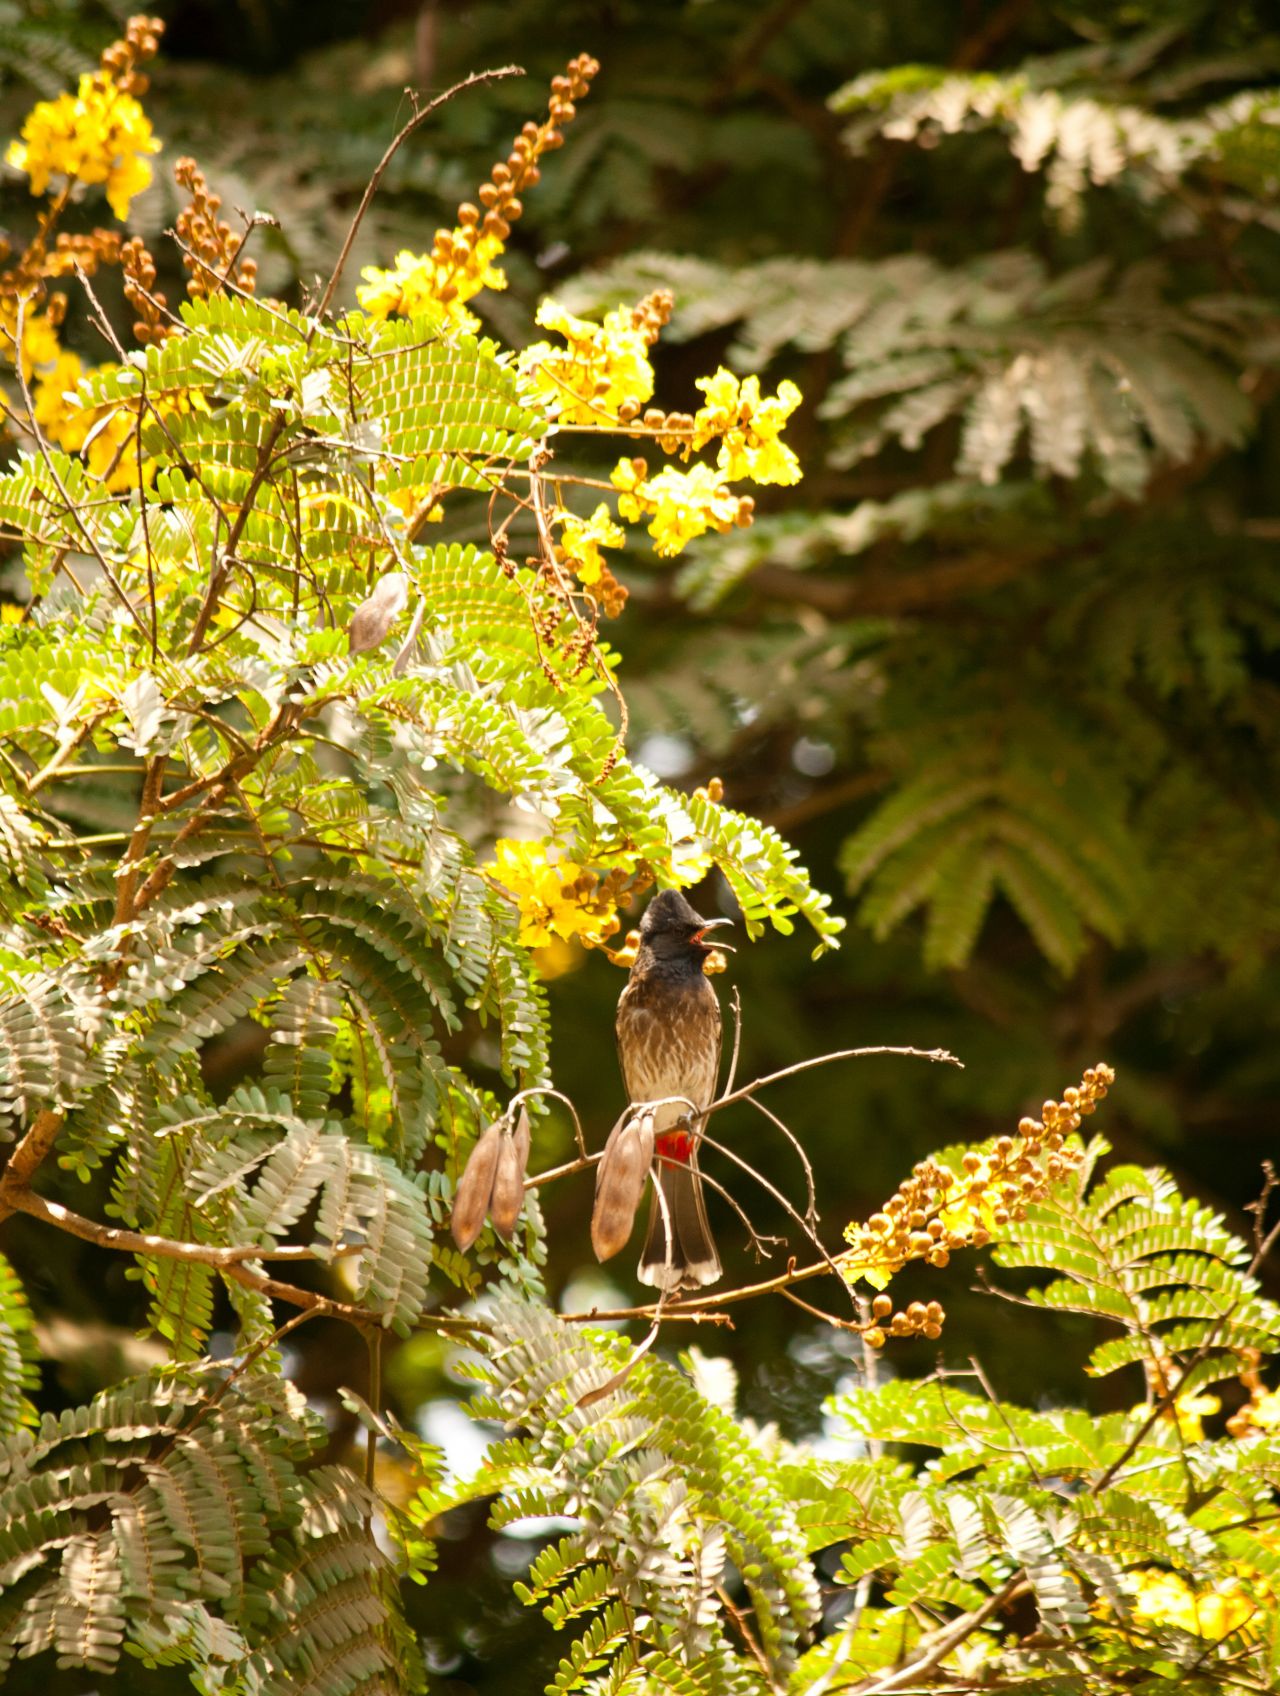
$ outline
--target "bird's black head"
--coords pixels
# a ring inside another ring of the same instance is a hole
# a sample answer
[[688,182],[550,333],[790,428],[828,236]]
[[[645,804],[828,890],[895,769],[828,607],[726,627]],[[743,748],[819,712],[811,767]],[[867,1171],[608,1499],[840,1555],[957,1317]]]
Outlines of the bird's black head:
[[702,961],[715,944],[704,940],[704,932],[732,922],[724,918],[709,920],[701,917],[680,892],[667,890],[656,895],[647,908],[640,925],[641,942],[653,955],[663,959],[680,958],[695,960],[700,970]]

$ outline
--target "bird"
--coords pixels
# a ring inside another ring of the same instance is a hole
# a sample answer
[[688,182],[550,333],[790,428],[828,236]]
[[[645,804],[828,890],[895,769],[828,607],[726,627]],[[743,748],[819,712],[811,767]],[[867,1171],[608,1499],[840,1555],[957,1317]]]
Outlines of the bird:
[[650,903],[640,925],[640,945],[618,1005],[616,1033],[623,1080],[632,1106],[616,1124],[599,1167],[592,1235],[600,1259],[618,1251],[628,1236],[655,1153],[659,1167],[637,1276],[667,1294],[716,1282],[722,1273],[720,1260],[708,1223],[698,1162],[699,1129],[689,1116],[712,1103],[721,1055],[721,1012],[715,991],[703,968],[713,947],[705,933],[732,920],[703,918],[678,891],[661,891]]

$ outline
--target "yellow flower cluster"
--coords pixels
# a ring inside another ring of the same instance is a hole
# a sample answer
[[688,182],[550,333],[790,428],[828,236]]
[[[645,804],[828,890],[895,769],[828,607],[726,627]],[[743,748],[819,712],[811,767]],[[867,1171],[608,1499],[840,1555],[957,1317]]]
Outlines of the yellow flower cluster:
[[712,377],[697,380],[696,386],[706,395],[706,403],[693,418],[692,446],[695,450],[719,438],[716,468],[723,478],[732,480],[748,478],[759,484],[795,484],[803,475],[796,455],[778,439],[781,431],[803,397],[794,382],[783,380],[775,397],[761,397],[759,377],[750,376],[743,382],[722,366]]
[[1096,1107],[1114,1081],[1114,1070],[1101,1063],[1087,1070],[1080,1086],[1065,1090],[1063,1102],[1045,1101],[1041,1120],[1023,1117],[1017,1138],[1002,1136],[984,1150],[968,1150],[963,1156],[958,1174],[934,1159],[920,1161],[881,1211],[862,1224],[849,1224],[844,1234],[853,1247],[839,1258],[840,1271],[849,1283],[864,1281],[880,1289],[909,1261],[921,1259],[936,1267],[945,1267],[953,1250],[986,1244],[1006,1224],[1025,1215],[1028,1206],[1044,1197],[1060,1177],[1080,1163],[1081,1152],[1064,1141]]
[[553,521],[561,527],[560,552],[585,586],[591,587],[599,583],[608,569],[600,551],[602,547],[620,548],[625,545],[625,532],[613,519],[606,504],[600,503],[589,518],[581,518],[565,510],[553,515]]
[[1219,1641],[1239,1629],[1258,1612],[1259,1602],[1247,1591],[1242,1579],[1233,1577],[1211,1589],[1197,1592],[1178,1574],[1157,1568],[1136,1570],[1128,1576],[1134,1585],[1133,1613],[1136,1620],[1155,1625],[1167,1624],[1210,1641]]
[[563,337],[568,347],[559,350],[546,341],[533,344],[520,354],[519,367],[548,413],[562,423],[617,425],[623,409],[635,410],[654,393],[654,374],[647,354],[651,339],[633,311],[623,307],[607,313],[600,326],[574,316],[548,296],[539,305],[535,322]]
[[488,868],[490,877],[514,897],[520,909],[519,939],[526,947],[541,948],[550,945],[554,937],[566,941],[576,938],[587,946],[596,946],[619,929],[614,895],[610,889],[601,886],[594,874],[571,862],[550,859],[543,843],[502,839],[495,844],[495,863]]
[[1251,1349],[1247,1353],[1247,1364],[1240,1374],[1240,1383],[1249,1391],[1249,1400],[1235,1410],[1226,1422],[1226,1429],[1234,1438],[1245,1438],[1257,1433],[1280,1431],[1280,1389],[1268,1390],[1260,1376],[1261,1354]]
[[[16,366],[20,359],[22,376],[28,384],[34,381],[38,373],[50,370],[62,352],[57,330],[57,312],[40,312],[29,308],[23,313],[20,354],[17,347],[18,331],[18,314],[16,301],[11,298],[0,298],[0,352],[8,362]],[[64,304],[61,296],[54,296],[55,304]]]
[[119,88],[107,73],[98,71],[81,75],[77,94],[63,93],[54,100],[38,103],[27,117],[18,140],[9,145],[6,161],[29,175],[32,194],[43,195],[54,175],[90,185],[103,183],[112,212],[122,221],[128,216],[131,199],[149,186],[153,174],[146,156],[160,151],[149,121],[134,95]]
[[[1204,1438],[1203,1419],[1217,1414],[1221,1409],[1221,1399],[1211,1394],[1193,1395],[1178,1396],[1166,1410],[1168,1419],[1175,1423],[1182,1440],[1186,1442],[1199,1442]],[[1134,1417],[1149,1417],[1149,1409],[1146,1404],[1140,1404],[1130,1411]]]
[[475,331],[479,322],[463,303],[485,288],[500,290],[506,287],[506,275],[494,262],[503,251],[503,242],[496,236],[484,236],[469,244],[466,230],[460,226],[451,231],[437,232],[436,245],[429,254],[416,254],[409,250],[398,252],[393,268],[364,267],[361,274],[367,281],[356,288],[358,302],[370,316],[382,321],[394,313],[410,317],[430,309],[442,311],[447,323],[461,330]]
[[473,332],[479,323],[463,304],[485,288],[505,289],[506,276],[496,264],[513,224],[523,213],[522,193],[540,180],[539,158],[563,144],[563,126],[576,116],[576,101],[585,97],[600,66],[585,53],[570,61],[564,74],[552,79],[547,119],[541,124],[525,123],[506,160],[497,162],[477,195],[481,205],[463,203],[453,230],[437,229],[430,254],[398,253],[394,269],[364,268],[365,284],[356,289],[360,305],[372,316],[383,320],[392,313],[410,316],[432,305],[443,312],[447,324]]
[[656,552],[669,557],[679,553],[689,541],[713,529],[722,532],[750,523],[754,504],[749,497],[737,496],[724,486],[714,468],[696,464],[684,473],[671,466],[650,479],[646,462],[641,458],[621,460],[611,474],[612,484],[622,492],[618,504],[620,516],[633,521],[650,517],[649,532],[654,538]]
[[11,300],[0,301],[0,354],[16,364],[20,358],[23,380],[30,385],[35,423],[47,442],[72,454],[85,449],[86,464],[93,475],[105,479],[112,492],[137,484],[136,454],[127,448],[133,433],[134,414],[130,408],[84,409],[73,395],[86,370],[79,356],[63,347],[58,336],[58,308],[62,297],[54,295],[51,310],[24,312],[22,322],[21,350],[17,350],[17,305]]

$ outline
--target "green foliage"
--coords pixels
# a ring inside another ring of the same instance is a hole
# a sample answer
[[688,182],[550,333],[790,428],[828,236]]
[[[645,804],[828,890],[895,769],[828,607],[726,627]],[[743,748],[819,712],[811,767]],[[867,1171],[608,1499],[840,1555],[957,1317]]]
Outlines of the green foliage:
[[732,1651],[717,1598],[726,1559],[741,1573],[769,1666],[791,1670],[818,1614],[818,1594],[784,1473],[768,1448],[700,1394],[678,1368],[649,1360],[619,1375],[626,1353],[609,1335],[572,1329],[543,1308],[509,1300],[496,1307],[475,1414],[519,1427],[523,1435],[495,1445],[481,1473],[466,1486],[422,1492],[412,1514],[419,1525],[468,1495],[502,1494],[492,1516],[498,1529],[530,1515],[573,1516],[575,1530],[542,1549],[516,1593],[559,1629],[586,1630],[562,1660],[553,1691],[588,1689],[608,1669],[609,1688],[620,1688],[634,1674],[677,1689],[758,1690],[758,1672]]
[[[1237,1377],[1252,1352],[1270,1356],[1280,1343],[1280,1307],[1261,1297],[1248,1250],[1211,1209],[1180,1195],[1168,1174],[1119,1165],[1084,1194],[1088,1168],[1083,1169],[1076,1192],[1032,1209],[995,1253],[998,1264],[1011,1267],[1051,1267],[1062,1276],[1029,1291],[1027,1299],[1046,1308],[1106,1318],[1123,1326],[1126,1334],[1094,1348],[1087,1370],[1100,1377],[1137,1362],[1145,1367],[1150,1382],[1159,1388],[1176,1381],[1180,1395],[1191,1395],[1206,1385]],[[1177,1365],[1184,1355],[1191,1359],[1184,1370]]]
[[35,1422],[36,1413],[28,1394],[38,1385],[38,1353],[32,1316],[24,1291],[8,1260],[0,1255],[0,1435],[6,1437]]
[[0,1664],[8,1670],[14,1658],[51,1650],[65,1663],[113,1673],[123,1652],[150,1665],[187,1665],[204,1677],[243,1690],[388,1691],[405,1688],[398,1665],[405,1646],[392,1625],[390,1571],[371,1531],[372,1498],[356,1479],[338,1467],[307,1468],[323,1441],[323,1428],[298,1395],[272,1374],[228,1375],[209,1369],[129,1381],[9,1442],[0,1461]]
[[[842,927],[778,833],[706,798],[685,798],[630,761],[618,723],[617,658],[597,636],[598,607],[562,579],[551,551],[515,564],[509,527],[537,499],[555,425],[497,342],[472,334],[443,301],[396,320],[347,311],[334,315],[219,291],[184,304],[168,335],[93,371],[54,404],[92,420],[75,452],[50,443],[63,418],[28,416],[28,446],[0,476],[0,516],[22,574],[16,614],[0,624],[0,1123],[17,1150],[0,1180],[0,1218],[18,1212],[134,1258],[149,1327],[173,1366],[34,1424],[34,1329],[18,1277],[0,1260],[1,1660],[54,1652],[62,1665],[113,1674],[125,1649],[153,1667],[186,1666],[199,1689],[373,1691],[405,1688],[400,1619],[367,1488],[341,1467],[316,1465],[323,1433],[285,1377],[276,1302],[408,1338],[456,1290],[471,1294],[496,1261],[509,1296],[540,1297],[541,1215],[530,1197],[517,1241],[483,1240],[473,1263],[443,1239],[459,1160],[513,1089],[539,1100],[550,1085],[549,1014],[526,924],[530,892],[495,875],[493,842],[510,831],[529,836],[534,876],[572,906],[557,860],[589,867],[604,919],[637,887],[686,884],[718,866],[740,901],[749,935],[805,917],[823,949]],[[55,1148],[60,1168],[93,1187],[99,1219],[47,1196]],[[795,1591],[779,1573],[760,1592],[780,1614],[771,1647],[798,1640]],[[491,542],[425,541],[446,499]],[[124,807],[101,829],[102,780],[123,777]],[[233,1371],[207,1362],[229,1325],[242,1356]],[[252,1057],[219,1086],[219,1057],[240,1044]]]
[[[997,1236],[996,1262],[1050,1276],[1015,1299],[1024,1306],[1084,1314],[1111,1336],[1092,1350],[1090,1373],[1145,1367],[1132,1410],[1099,1417],[1081,1410],[1020,1408],[965,1373],[939,1372],[924,1384],[887,1378],[839,1393],[826,1410],[845,1440],[818,1453],[735,1419],[732,1369],[692,1353],[680,1368],[628,1355],[615,1336],[571,1328],[542,1309],[509,1300],[495,1307],[473,1412],[521,1433],[496,1443],[471,1480],[423,1489],[409,1516],[422,1529],[468,1498],[497,1496],[490,1522],[497,1531],[537,1514],[572,1523],[541,1549],[516,1593],[573,1638],[551,1690],[892,1690],[912,1671],[919,1688],[943,1688],[977,1668],[1004,1688],[1092,1690],[1109,1678],[1161,1691],[1185,1677],[1207,1693],[1244,1676],[1266,1689],[1280,1665],[1269,1579],[1278,1569],[1273,1530],[1277,1457],[1274,1429],[1204,1438],[1197,1392],[1277,1355],[1280,1309],[1260,1296],[1245,1248],[1207,1208],[1182,1197],[1165,1173],[1118,1166],[1094,1181],[1098,1143],[1083,1168]],[[821,1572],[844,1594],[815,1643]]]
[[[1010,908],[1060,974],[1135,942],[1157,950],[1274,960],[1278,930],[1246,836],[1273,842],[1276,742],[1265,731],[1276,626],[1272,532],[1249,518],[1267,480],[1252,487],[1241,450],[1267,457],[1280,277],[1259,230],[1272,224],[1276,98],[1267,67],[1235,41],[1215,58],[1181,11],[1098,30],[997,72],[887,55],[828,96],[853,163],[844,174],[852,221],[831,253],[744,251],[733,239],[689,253],[633,250],[561,290],[576,309],[615,304],[662,281],[677,294],[671,337],[725,347],[730,364],[796,376],[813,411],[811,453],[799,497],[740,536],[701,545],[676,582],[689,608],[733,621],[724,672],[729,714],[713,698],[719,678],[688,677],[696,632],[667,659],[659,647],[638,698],[676,719],[698,760],[758,791],[763,757],[776,794],[794,783],[786,734],[822,742],[862,817],[845,815],[840,860],[869,931],[880,939],[917,913],[926,969],[961,968],[996,948],[989,913]],[[770,691],[767,668],[788,629],[810,664],[799,687]],[[859,615],[895,618],[871,653],[851,664],[844,636]],[[1168,831],[1176,795],[1196,848],[1183,856]],[[1222,892],[1223,918],[1203,923],[1209,887]]]

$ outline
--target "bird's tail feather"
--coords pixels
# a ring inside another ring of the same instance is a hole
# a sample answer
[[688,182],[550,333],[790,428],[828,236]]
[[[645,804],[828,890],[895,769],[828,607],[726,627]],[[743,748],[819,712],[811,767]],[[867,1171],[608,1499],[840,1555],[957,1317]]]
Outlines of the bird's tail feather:
[[701,1178],[695,1166],[659,1160],[662,1200],[655,1191],[652,1198],[646,1238],[638,1270],[640,1280],[667,1292],[714,1283],[721,1275],[721,1265],[707,1219]]

